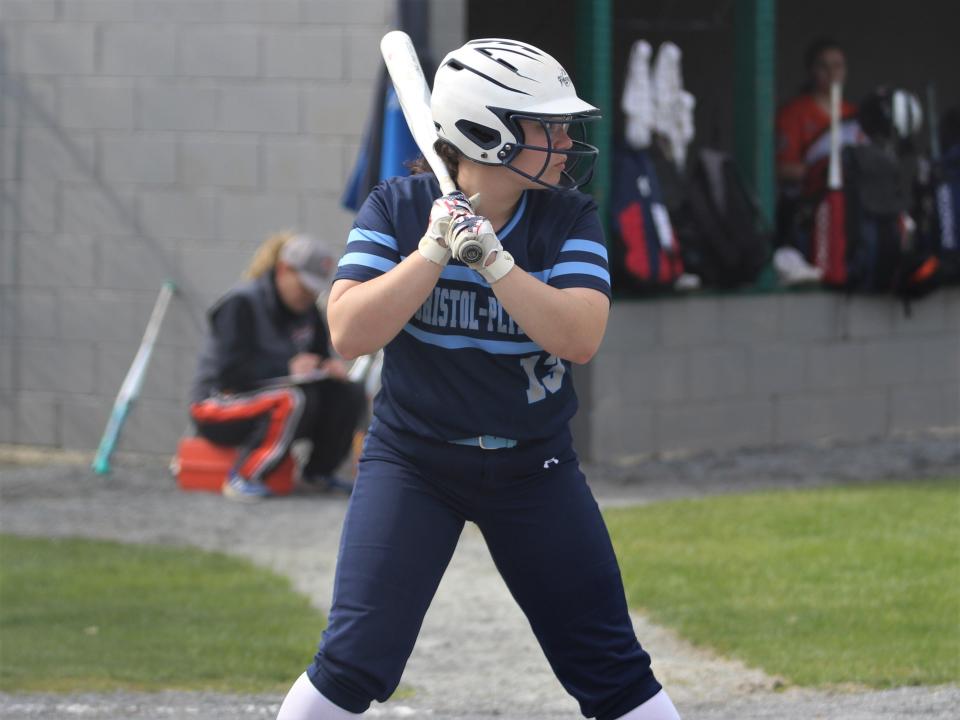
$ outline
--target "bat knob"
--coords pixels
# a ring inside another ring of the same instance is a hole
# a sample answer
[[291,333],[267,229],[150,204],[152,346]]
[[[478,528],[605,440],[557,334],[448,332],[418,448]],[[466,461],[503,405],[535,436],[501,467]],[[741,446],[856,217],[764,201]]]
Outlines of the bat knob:
[[483,245],[478,241],[470,241],[463,243],[459,250],[459,259],[464,263],[470,265],[480,262],[483,257]]

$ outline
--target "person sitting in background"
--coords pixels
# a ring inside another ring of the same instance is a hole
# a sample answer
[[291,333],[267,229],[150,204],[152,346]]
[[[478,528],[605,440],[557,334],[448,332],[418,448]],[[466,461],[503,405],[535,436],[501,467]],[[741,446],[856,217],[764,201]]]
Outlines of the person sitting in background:
[[241,451],[223,486],[223,494],[233,499],[254,500],[271,495],[263,479],[285,458],[294,440],[309,439],[313,447],[301,473],[302,481],[325,488],[349,491],[350,486],[332,474],[349,453],[353,437],[367,409],[367,400],[362,385],[348,381],[346,365],[331,354],[328,332],[318,307],[318,299],[326,290],[337,261],[317,241],[305,235],[288,232],[269,237],[257,251],[245,275],[246,280],[226,293],[208,312],[209,326],[192,387],[190,413],[199,435],[216,444],[239,447]]
[[[830,146],[830,101],[831,85],[836,82],[842,85],[846,82],[847,66],[844,51],[836,41],[828,38],[819,38],[810,45],[805,54],[806,82],[800,94],[781,107],[776,116],[776,171],[779,184],[778,219],[778,235],[782,243],[803,245],[792,238],[792,231],[798,219],[797,214],[804,201],[815,198],[825,189]],[[841,101],[841,145],[863,142],[864,138],[856,119],[857,107],[851,102]]]

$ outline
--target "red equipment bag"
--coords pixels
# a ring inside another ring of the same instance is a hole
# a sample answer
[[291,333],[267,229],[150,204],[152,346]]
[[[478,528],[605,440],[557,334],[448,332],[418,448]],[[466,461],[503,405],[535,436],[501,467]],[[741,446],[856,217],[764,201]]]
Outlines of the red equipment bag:
[[[182,437],[179,442],[176,453],[171,462],[170,467],[180,489],[187,491],[197,491],[220,492],[230,470],[235,464],[238,452],[238,448],[216,445],[201,437]],[[274,495],[287,495],[294,489],[295,463],[292,455],[288,454],[264,482]]]

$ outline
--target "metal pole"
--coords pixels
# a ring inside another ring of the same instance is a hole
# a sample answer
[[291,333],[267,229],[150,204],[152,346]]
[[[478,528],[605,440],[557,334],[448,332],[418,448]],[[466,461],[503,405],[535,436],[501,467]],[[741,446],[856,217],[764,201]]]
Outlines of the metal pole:
[[775,16],[776,0],[736,0],[735,11],[734,156],[748,186],[752,189],[767,220],[773,222],[775,199],[774,154],[774,96],[776,29]]
[[613,40],[612,17],[612,0],[577,0],[576,13],[578,32],[576,50],[576,82],[579,95],[600,109],[603,119],[588,124],[588,140],[599,148],[599,157],[593,179],[586,190],[591,193],[598,205],[602,223],[607,229],[612,160],[612,133],[614,106],[612,96],[612,50]]

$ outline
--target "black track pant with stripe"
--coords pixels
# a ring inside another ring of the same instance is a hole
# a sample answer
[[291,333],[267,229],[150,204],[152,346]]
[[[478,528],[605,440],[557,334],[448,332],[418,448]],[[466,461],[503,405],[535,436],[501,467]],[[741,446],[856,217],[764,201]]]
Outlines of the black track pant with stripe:
[[241,451],[234,470],[245,479],[260,482],[283,460],[295,439],[309,439],[312,443],[311,454],[302,472],[305,478],[327,475],[333,472],[348,455],[355,431],[361,426],[367,411],[367,401],[362,384],[329,379],[297,386],[269,389],[234,395],[217,395],[191,405],[190,413],[199,435],[216,444],[239,447]]

